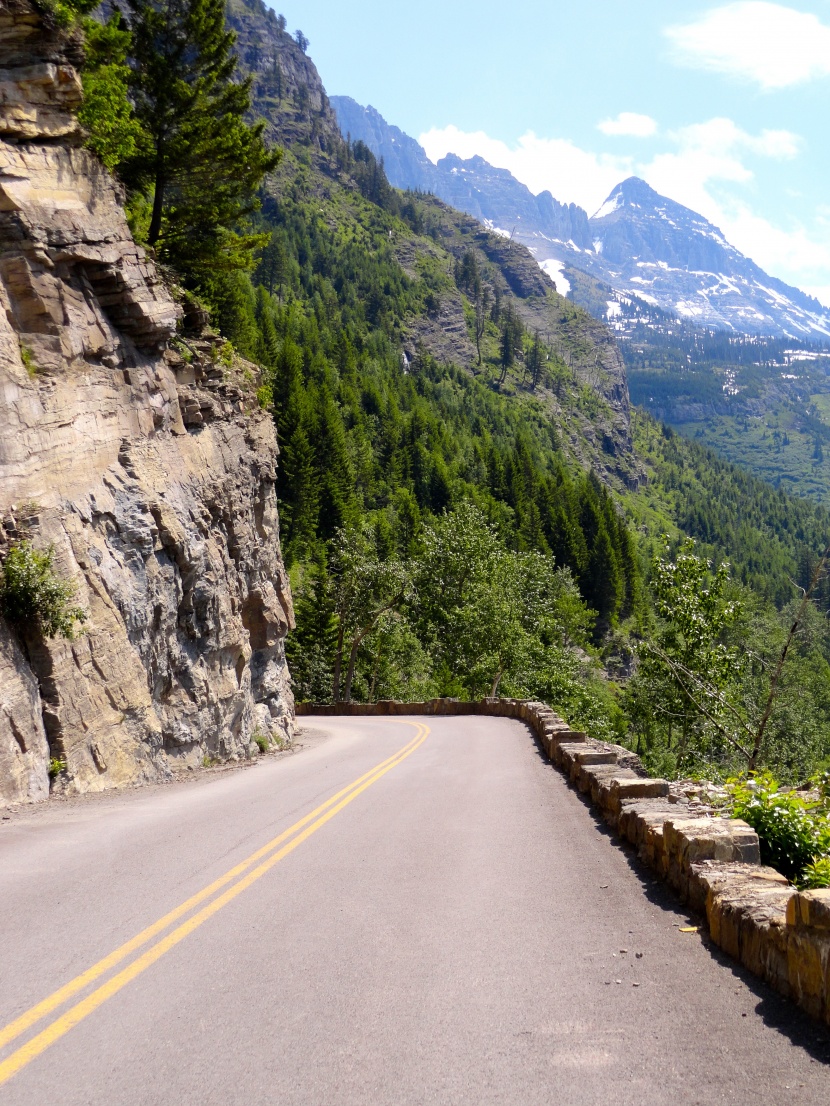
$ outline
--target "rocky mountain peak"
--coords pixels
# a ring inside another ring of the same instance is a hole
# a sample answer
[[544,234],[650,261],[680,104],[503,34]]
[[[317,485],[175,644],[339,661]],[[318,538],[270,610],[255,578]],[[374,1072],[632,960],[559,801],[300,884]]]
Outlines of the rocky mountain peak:
[[[658,205],[663,198],[645,181],[638,177],[632,176],[621,182],[612,190],[603,206],[612,205],[616,208],[622,206],[647,208]],[[597,212],[594,218],[599,217]]]

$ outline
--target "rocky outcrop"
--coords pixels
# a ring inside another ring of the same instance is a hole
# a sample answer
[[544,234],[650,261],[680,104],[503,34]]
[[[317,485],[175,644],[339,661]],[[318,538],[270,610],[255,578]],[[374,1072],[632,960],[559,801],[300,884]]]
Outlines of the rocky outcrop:
[[81,131],[72,112],[81,103],[82,89],[76,67],[81,57],[80,39],[76,36],[68,36],[47,20],[25,0],[5,0],[0,9],[0,41],[3,47],[0,62],[0,130],[8,139],[31,140],[77,137]]
[[[273,422],[255,403],[256,367],[236,361],[217,337],[174,338],[181,312],[126,226],[119,187],[91,153],[73,143],[77,130],[71,113],[77,45],[44,27],[44,16],[27,0],[9,0],[2,11],[0,154],[0,554],[21,538],[54,548],[57,571],[74,581],[89,623],[74,641],[41,639],[31,628],[14,631],[0,620],[0,802],[47,796],[50,757],[56,787],[80,792],[165,777],[178,765],[198,766],[207,758],[247,757],[254,732],[290,736],[294,712],[282,641],[293,620],[290,592],[281,560],[275,487],[277,449]],[[31,73],[53,74],[37,83]]]
[[336,174],[343,143],[335,115],[316,67],[309,56],[300,31],[290,34],[283,16],[279,16],[261,0],[225,0],[226,24],[237,35],[235,47],[241,72],[252,77],[252,102],[254,115],[265,120],[267,140],[289,149],[298,143],[306,147],[317,165]]

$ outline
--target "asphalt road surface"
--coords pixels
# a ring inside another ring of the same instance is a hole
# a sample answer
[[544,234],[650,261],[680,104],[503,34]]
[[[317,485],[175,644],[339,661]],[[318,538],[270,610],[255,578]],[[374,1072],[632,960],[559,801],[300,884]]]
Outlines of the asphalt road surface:
[[542,758],[524,725],[502,719],[306,719],[298,752],[260,760],[255,767],[146,790],[50,805],[0,823],[0,1104],[19,1106],[315,1106],[407,1104],[680,1106],[830,1103],[829,1033],[707,947],[701,934],[681,932],[689,917],[596,822],[590,811]]

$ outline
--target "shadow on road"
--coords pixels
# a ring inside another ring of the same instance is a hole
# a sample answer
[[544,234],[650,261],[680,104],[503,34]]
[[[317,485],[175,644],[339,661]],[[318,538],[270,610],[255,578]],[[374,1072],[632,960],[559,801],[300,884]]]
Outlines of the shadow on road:
[[655,875],[639,858],[631,846],[617,837],[594,807],[589,797],[570,785],[559,770],[552,764],[539,742],[534,740],[536,752],[546,768],[579,798],[594,824],[596,831],[607,838],[624,857],[632,873],[638,880],[645,898],[654,906],[667,913],[684,915],[690,925],[701,926],[700,939],[711,957],[736,980],[741,982],[758,1000],[755,1010],[766,1026],[786,1037],[795,1046],[801,1048],[815,1061],[830,1067],[830,1028],[811,1018],[793,1002],[779,994],[758,978],[719,949],[711,942],[704,917],[691,914],[675,892]]

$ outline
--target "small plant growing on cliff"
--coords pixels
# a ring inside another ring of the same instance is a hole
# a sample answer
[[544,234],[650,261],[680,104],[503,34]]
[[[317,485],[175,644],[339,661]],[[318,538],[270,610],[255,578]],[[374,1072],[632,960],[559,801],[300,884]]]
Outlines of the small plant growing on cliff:
[[253,743],[258,747],[260,754],[264,754],[268,751],[270,744],[269,739],[261,731],[257,730],[252,736]]
[[48,766],[48,772],[49,778],[53,780],[66,770],[67,766],[67,762],[65,760],[55,757],[51,757]]
[[21,360],[28,374],[32,379],[37,375],[37,365],[31,350],[21,342],[20,347],[20,352]]
[[230,368],[233,364],[234,356],[233,346],[229,341],[225,340],[220,347],[217,358],[218,362],[226,368]]
[[54,547],[50,546],[44,551],[36,550],[30,541],[24,540],[13,545],[3,561],[0,576],[0,609],[12,625],[23,634],[35,631],[46,637],[60,636],[72,640],[75,635],[75,624],[87,622],[86,611],[72,603],[77,591],[73,582],[59,578],[54,569]]
[[62,28],[69,28],[76,24],[81,17],[94,10],[98,5],[98,0],[37,0],[38,7],[51,15],[57,25]]

